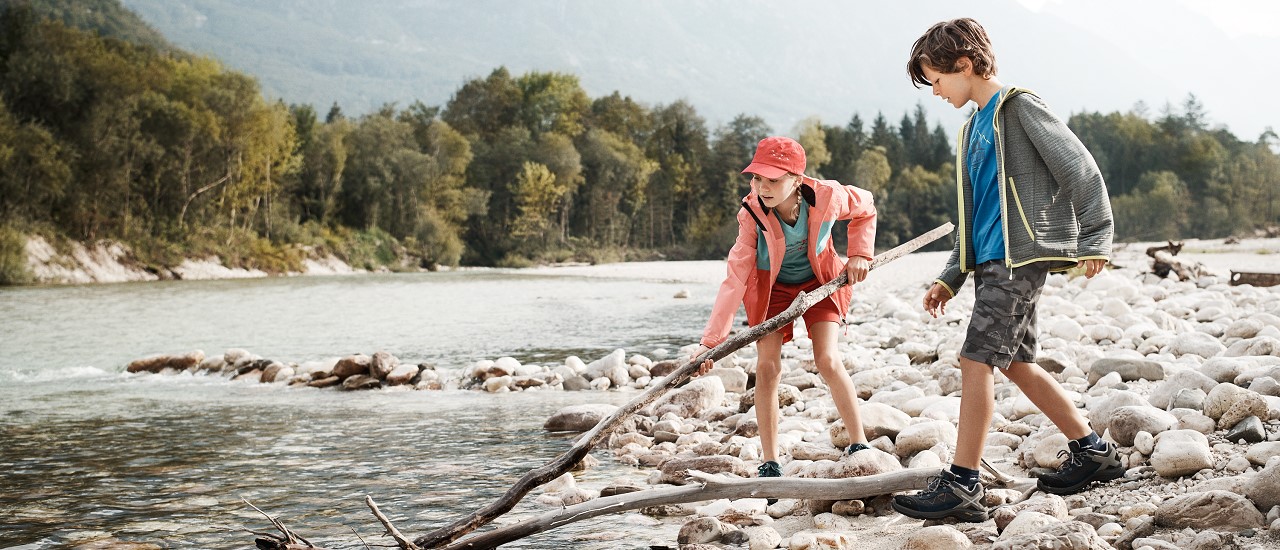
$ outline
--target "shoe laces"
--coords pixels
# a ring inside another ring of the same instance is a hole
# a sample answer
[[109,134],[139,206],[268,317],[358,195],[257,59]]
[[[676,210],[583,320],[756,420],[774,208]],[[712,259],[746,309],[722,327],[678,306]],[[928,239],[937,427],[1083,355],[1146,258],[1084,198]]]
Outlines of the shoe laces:
[[[950,487],[942,475],[936,475],[928,478],[927,481],[927,485],[921,495],[933,495],[944,492],[950,492]],[[946,489],[942,489],[945,485]]]
[[1088,455],[1088,450],[1083,448],[1077,452],[1072,452],[1068,450],[1060,450],[1057,457],[1064,460],[1063,465],[1064,468],[1068,467],[1075,468],[1083,466]]

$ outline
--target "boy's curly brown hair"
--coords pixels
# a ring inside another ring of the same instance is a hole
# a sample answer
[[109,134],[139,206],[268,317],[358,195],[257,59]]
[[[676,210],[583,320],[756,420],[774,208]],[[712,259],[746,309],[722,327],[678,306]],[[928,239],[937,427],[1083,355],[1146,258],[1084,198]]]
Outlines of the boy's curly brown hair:
[[913,44],[907,67],[909,77],[917,88],[933,86],[931,82],[924,76],[922,67],[927,66],[938,72],[946,74],[956,73],[961,70],[957,65],[958,59],[969,58],[973,66],[973,74],[987,79],[998,72],[990,40],[984,28],[973,18],[960,18],[935,24]]

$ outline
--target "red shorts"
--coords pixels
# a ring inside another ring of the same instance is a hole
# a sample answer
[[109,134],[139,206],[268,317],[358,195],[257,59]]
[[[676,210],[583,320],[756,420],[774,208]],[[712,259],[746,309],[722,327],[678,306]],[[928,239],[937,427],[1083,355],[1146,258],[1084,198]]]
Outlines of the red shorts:
[[[803,283],[795,284],[776,283],[771,290],[769,305],[765,319],[771,318],[787,309],[797,295],[801,292],[811,292],[823,285],[815,278]],[[814,305],[801,315],[807,327],[811,327],[818,322],[828,321],[840,323],[841,317],[833,299],[827,298]],[[776,332],[782,334],[784,343],[791,341],[793,337],[793,322],[780,327]]]

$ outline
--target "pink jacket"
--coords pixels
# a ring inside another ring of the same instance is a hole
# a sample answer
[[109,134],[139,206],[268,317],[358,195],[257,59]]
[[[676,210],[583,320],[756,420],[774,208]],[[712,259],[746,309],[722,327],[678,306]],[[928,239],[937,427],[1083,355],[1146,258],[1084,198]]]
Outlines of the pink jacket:
[[[713,347],[727,339],[739,304],[745,304],[748,323],[754,326],[766,320],[770,293],[780,270],[785,250],[785,241],[779,219],[767,211],[754,190],[744,198],[738,216],[739,230],[737,238],[727,258],[727,276],[722,284],[701,340],[702,346]],[[833,249],[831,237],[832,228],[836,220],[849,220],[847,255],[873,259],[876,224],[876,212],[872,195],[869,191],[830,180],[821,180],[805,177],[800,189],[808,207],[808,258],[818,281],[824,284],[839,276],[845,264]],[[844,286],[831,296],[842,317],[847,314],[852,295],[852,286]]]

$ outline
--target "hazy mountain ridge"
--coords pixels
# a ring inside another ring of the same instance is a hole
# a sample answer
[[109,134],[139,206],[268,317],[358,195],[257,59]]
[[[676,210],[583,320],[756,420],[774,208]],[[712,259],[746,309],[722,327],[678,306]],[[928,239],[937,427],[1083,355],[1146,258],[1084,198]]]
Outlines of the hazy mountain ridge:
[[[910,89],[902,68],[911,43],[928,25],[940,19],[969,14],[984,20],[1002,49],[1002,67],[1035,89],[1054,68],[1034,46],[1047,38],[1062,43],[1081,31],[1054,17],[1033,15],[1014,0],[1003,0],[963,10],[940,0],[917,3],[907,10],[894,6],[815,2],[807,9],[778,13],[776,4],[755,0],[704,3],[648,2],[618,4],[576,0],[514,2],[482,1],[458,3],[438,1],[381,0],[352,4],[330,0],[259,3],[246,0],[125,0],[125,4],[182,46],[224,60],[228,65],[258,76],[267,94],[322,107],[335,101],[349,112],[366,112],[386,102],[443,104],[463,81],[504,65],[516,73],[537,69],[577,73],[589,93],[599,96],[616,90],[651,104],[687,98],[712,122],[722,122],[741,112],[756,113],[784,132],[805,116],[818,115],[830,124],[845,121],[856,111],[868,118],[881,110],[893,121],[928,94]],[[1078,56],[1116,58],[1115,49],[1091,40],[1074,47]],[[1095,95],[1120,96],[1096,108],[1124,108],[1144,96],[1118,91]],[[961,117],[939,103],[930,108],[950,127]],[[1157,82],[1158,76],[1127,67],[1122,72]],[[1083,85],[1065,89],[1078,96]],[[1099,69],[1096,76],[1108,79],[1108,70]]]

